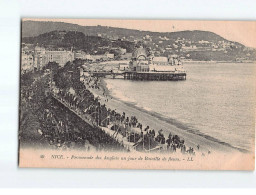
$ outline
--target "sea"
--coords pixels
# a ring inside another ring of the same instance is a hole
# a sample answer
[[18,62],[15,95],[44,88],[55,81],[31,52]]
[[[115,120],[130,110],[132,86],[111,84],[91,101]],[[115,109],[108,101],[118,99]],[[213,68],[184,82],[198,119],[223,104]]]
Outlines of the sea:
[[255,128],[255,113],[256,91],[256,64],[248,63],[204,63],[192,63],[184,64],[184,68],[187,72],[187,79],[183,81],[137,81],[118,79],[105,79],[106,85],[112,96],[122,101],[134,104],[139,108],[147,111],[153,112],[170,119],[187,127],[191,130],[198,131],[205,135],[212,137],[241,149],[250,150],[253,144]]

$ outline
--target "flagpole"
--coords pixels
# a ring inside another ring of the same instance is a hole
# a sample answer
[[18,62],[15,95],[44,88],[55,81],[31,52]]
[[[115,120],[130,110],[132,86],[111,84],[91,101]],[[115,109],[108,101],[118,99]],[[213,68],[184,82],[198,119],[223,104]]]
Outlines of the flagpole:
[[149,140],[149,152],[151,152],[151,151],[150,148],[151,150],[150,143],[150,138],[152,137],[148,136]]
[[145,150],[144,145],[144,133],[142,133],[143,145],[143,152]]

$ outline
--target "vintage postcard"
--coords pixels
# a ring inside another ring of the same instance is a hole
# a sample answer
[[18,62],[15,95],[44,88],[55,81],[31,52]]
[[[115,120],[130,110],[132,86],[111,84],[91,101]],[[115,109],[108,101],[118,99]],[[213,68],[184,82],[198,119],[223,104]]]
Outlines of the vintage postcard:
[[150,20],[70,19],[46,19],[24,18],[21,22],[21,41],[19,127],[19,167],[79,168],[144,169],[228,170],[254,170],[255,162],[255,114],[256,92],[256,21],[208,21]]

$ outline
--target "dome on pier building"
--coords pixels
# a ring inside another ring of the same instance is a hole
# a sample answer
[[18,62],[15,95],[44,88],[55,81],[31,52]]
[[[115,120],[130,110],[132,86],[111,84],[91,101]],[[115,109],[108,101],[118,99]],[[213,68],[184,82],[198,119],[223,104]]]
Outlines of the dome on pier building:
[[145,48],[141,47],[140,47],[136,49],[135,49],[133,53],[132,54],[132,58],[135,60],[146,60],[147,56],[147,52]]

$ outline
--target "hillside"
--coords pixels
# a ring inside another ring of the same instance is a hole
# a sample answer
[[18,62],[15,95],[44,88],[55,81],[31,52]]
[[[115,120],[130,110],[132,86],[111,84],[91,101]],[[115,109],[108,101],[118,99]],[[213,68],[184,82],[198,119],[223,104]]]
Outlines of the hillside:
[[69,50],[72,48],[75,50],[82,50],[86,52],[91,54],[95,54],[96,51],[98,55],[99,54],[102,54],[106,52],[111,52],[112,48],[120,48],[118,47],[124,48],[128,51],[126,52],[132,52],[134,48],[134,44],[128,41],[124,41],[120,40],[112,41],[108,39],[99,37],[97,36],[86,36],[84,33],[75,31],[53,31],[46,33],[38,35],[40,36],[30,37],[23,37],[22,42],[56,49],[59,48],[63,48]]
[[27,21],[22,22],[22,42],[58,47],[80,49],[85,51],[91,54],[109,52],[116,47],[124,48],[131,53],[137,43],[142,44],[151,49],[155,56],[166,56],[170,54],[177,54],[187,59],[194,60],[219,61],[256,60],[256,54],[255,49],[248,48],[239,43],[227,40],[213,32],[196,30],[192,31],[166,32],[167,33],[144,31],[137,30],[111,27],[101,26],[82,26],[75,24],[60,22],[49,22]]
[[197,41],[203,40],[212,41],[224,41],[227,40],[218,35],[214,33],[206,31],[197,31],[199,30],[191,31],[167,32],[166,33],[146,31],[142,31],[138,30],[121,28],[102,26],[80,26],[80,25],[61,22],[49,22],[27,21],[23,21],[22,24],[22,37],[30,37],[37,36],[41,34],[53,31],[77,31],[82,32],[86,35],[96,35],[100,34],[107,37],[111,38],[111,37],[115,38],[130,37],[135,37],[136,39],[140,39],[144,36],[149,35],[154,37],[165,36],[171,39],[175,40],[178,38],[183,38],[188,40]]

